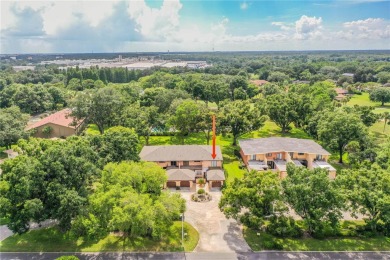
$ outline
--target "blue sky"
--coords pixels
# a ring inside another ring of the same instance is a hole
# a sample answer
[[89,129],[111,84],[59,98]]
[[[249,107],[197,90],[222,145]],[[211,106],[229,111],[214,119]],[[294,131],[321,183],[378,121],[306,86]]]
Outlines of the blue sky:
[[390,1],[368,0],[351,0],[251,1],[151,0],[126,1],[122,0],[100,1],[87,0],[81,1],[1,1],[0,46],[0,53],[88,52],[174,51],[204,51],[219,50],[223,51],[260,50],[321,50],[344,49],[390,49]]

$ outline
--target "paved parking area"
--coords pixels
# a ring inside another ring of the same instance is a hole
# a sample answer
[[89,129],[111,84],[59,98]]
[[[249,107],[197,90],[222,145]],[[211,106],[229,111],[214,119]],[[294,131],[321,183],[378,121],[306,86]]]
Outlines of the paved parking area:
[[210,192],[213,199],[209,202],[203,202],[205,203],[191,201],[190,197],[193,192],[180,191],[180,192],[187,202],[187,210],[185,213],[185,220],[195,227],[198,231],[200,235],[199,243],[193,252],[247,252],[251,251],[242,234],[242,228],[234,219],[226,219],[223,213],[219,210],[218,205],[221,195],[221,191],[214,191]]

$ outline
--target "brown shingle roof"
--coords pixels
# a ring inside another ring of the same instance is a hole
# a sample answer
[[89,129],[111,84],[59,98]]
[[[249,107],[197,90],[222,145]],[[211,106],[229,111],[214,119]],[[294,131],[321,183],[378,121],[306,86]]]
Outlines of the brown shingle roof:
[[[212,146],[206,145],[168,145],[164,146],[144,146],[140,154],[141,160],[146,161],[152,161],[156,162],[161,161],[206,161],[213,160],[211,156],[212,150]],[[216,156],[215,160],[222,161],[223,159],[220,147],[216,145]]]
[[214,181],[224,181],[225,179],[224,171],[223,170],[213,169],[215,170],[210,170],[206,172],[206,178],[209,182],[209,180]]
[[169,169],[171,170],[167,170],[167,180],[170,181],[191,181],[195,180],[195,172],[191,170],[187,169]]
[[275,152],[288,152],[309,153],[314,154],[331,155],[323,147],[312,140],[307,139],[303,139],[280,137],[271,137],[269,138],[262,138],[242,140],[239,141],[239,144],[242,150],[245,155],[260,154],[270,153]]
[[28,130],[42,126],[47,124],[50,123],[70,128],[75,129],[83,122],[81,121],[83,120],[79,121],[77,125],[73,125],[74,119],[75,118],[70,116],[71,110],[72,109],[64,109],[62,110],[52,114],[33,124],[29,126],[27,126],[26,130]]

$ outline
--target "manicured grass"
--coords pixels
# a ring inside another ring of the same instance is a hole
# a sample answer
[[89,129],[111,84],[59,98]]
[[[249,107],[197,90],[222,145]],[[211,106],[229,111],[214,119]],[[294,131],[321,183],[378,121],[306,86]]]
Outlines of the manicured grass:
[[349,106],[357,105],[364,106],[371,106],[375,107],[374,113],[381,113],[386,112],[384,111],[390,112],[390,104],[388,103],[383,106],[382,107],[380,102],[374,102],[369,99],[369,94],[367,93],[362,93],[362,95],[353,95],[350,100],[347,104]]
[[7,225],[9,223],[9,219],[7,217],[3,217],[1,218],[0,219],[0,225]]
[[85,133],[88,135],[99,135],[100,133],[97,126],[94,124],[89,124],[87,128],[85,129]]
[[291,124],[292,129],[288,132],[286,133],[282,133],[280,127],[277,126],[274,122],[270,121],[266,121],[264,126],[258,131],[254,131],[250,133],[246,134],[241,137],[241,139],[252,138],[273,137],[288,137],[306,139],[310,139],[310,136],[309,136],[301,129],[296,128]]
[[382,122],[377,122],[369,128],[372,133],[373,133],[377,140],[378,139],[380,141],[383,139],[387,139],[390,135],[390,125],[386,125],[386,127],[384,130],[384,121],[380,121]]
[[[270,250],[269,246],[275,243],[275,242],[282,246],[282,250],[289,251],[385,251],[390,250],[390,238],[388,237],[380,236],[371,238],[357,237],[341,237],[324,239],[304,238],[300,239],[292,238],[277,238],[269,234],[262,232],[258,232],[245,227],[244,232],[244,238],[253,251]],[[261,234],[257,235],[257,233]]]
[[[183,251],[181,245],[181,221],[176,221],[170,230],[170,233],[163,237],[160,241],[156,241],[146,238],[141,237],[135,238],[128,238],[112,235],[111,234],[97,241],[85,241],[81,238],[75,239],[66,234],[61,233],[56,227],[30,231],[21,235],[14,235],[0,242],[0,251],[5,252],[87,252],[110,251],[166,251],[170,252],[179,251]],[[199,239],[199,234],[191,225],[185,222],[184,225],[184,231],[186,234],[184,244],[185,251],[193,251],[197,244]]]

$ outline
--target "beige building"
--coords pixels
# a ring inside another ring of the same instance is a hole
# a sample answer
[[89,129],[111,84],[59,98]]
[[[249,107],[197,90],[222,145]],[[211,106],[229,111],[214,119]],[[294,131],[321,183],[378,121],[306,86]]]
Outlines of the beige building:
[[63,109],[44,118],[39,121],[27,126],[26,131],[33,131],[33,136],[43,138],[54,138],[52,137],[60,138],[64,138],[73,135],[78,134],[82,130],[83,124],[83,120],[75,121],[73,117],[70,116],[71,110],[69,109]]
[[168,181],[167,179],[166,187],[172,188],[179,187],[187,187],[191,188],[195,187],[195,183],[201,178],[203,178],[207,181],[209,188],[217,187],[221,187],[225,179],[224,172],[222,168],[222,154],[219,146],[216,146],[216,156],[214,160],[212,157],[212,147],[205,145],[171,145],[167,146],[144,146],[140,154],[141,160],[154,162],[167,171]]
[[312,140],[304,139],[277,137],[271,137],[269,138],[262,138],[242,140],[239,141],[240,153],[243,161],[249,170],[255,170],[259,171],[268,170],[274,170],[279,172],[280,178],[285,178],[287,174],[286,164],[290,162],[298,166],[304,166],[310,169],[319,168],[324,168],[328,170],[330,179],[334,179],[336,175],[336,169],[327,162],[330,155],[324,148]]

